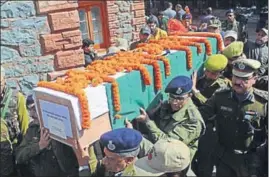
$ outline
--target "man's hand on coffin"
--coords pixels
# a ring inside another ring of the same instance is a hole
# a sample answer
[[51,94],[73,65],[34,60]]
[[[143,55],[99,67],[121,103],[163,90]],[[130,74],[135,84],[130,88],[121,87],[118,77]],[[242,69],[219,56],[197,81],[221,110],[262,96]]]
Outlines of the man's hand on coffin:
[[78,147],[78,151],[76,151],[76,155],[78,160],[78,162],[80,166],[85,165],[87,165],[89,162],[89,155],[90,157],[89,152],[90,146],[84,147],[82,147],[79,141],[77,141]]
[[198,92],[197,87],[196,89],[197,77],[197,71],[194,71],[192,75],[192,80],[193,84],[192,89],[193,92]]
[[48,147],[50,143],[51,139],[50,139],[48,130],[44,128],[42,128],[40,132],[40,136],[39,147],[40,150],[44,150],[43,149]]
[[131,122],[129,122],[129,121],[126,117],[125,122],[126,128],[134,129],[133,128],[133,126]]
[[137,121],[141,122],[145,122],[150,119],[149,118],[149,117],[145,110],[142,108],[140,108],[140,114],[136,119]]

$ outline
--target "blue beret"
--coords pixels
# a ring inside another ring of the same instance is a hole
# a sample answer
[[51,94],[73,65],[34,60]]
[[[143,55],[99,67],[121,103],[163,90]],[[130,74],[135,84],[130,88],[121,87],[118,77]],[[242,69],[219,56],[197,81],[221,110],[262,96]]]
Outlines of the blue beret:
[[116,129],[108,132],[104,134],[101,136],[100,141],[110,152],[117,153],[126,153],[131,152],[137,150],[140,146],[141,140],[142,142],[142,137],[141,133],[133,129],[127,128],[119,128],[121,129]]
[[192,81],[189,77],[185,76],[178,76],[174,78],[173,78],[167,86],[165,90],[166,93],[168,93],[178,96],[180,96],[190,92],[192,89],[192,85],[193,85]]

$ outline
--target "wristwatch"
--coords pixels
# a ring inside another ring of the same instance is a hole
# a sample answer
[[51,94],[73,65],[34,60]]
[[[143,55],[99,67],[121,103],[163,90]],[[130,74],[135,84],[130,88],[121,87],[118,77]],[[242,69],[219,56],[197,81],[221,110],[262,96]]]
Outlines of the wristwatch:
[[89,168],[89,166],[87,165],[83,165],[85,166],[79,166],[79,172],[83,171],[84,170],[88,170]]

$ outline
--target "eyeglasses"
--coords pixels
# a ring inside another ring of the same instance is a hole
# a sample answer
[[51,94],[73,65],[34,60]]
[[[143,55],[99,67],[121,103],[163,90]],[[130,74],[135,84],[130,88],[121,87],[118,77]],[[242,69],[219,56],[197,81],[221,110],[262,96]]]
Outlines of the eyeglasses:
[[188,97],[186,96],[176,96],[169,94],[169,100],[172,101],[183,101]]

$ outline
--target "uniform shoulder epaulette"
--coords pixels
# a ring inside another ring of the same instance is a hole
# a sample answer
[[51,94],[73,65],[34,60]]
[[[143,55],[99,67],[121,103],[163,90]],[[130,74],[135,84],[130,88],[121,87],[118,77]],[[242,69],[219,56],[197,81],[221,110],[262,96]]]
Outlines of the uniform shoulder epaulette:
[[193,108],[194,107],[190,107],[186,110],[188,111],[189,119],[190,119],[192,123],[194,123],[198,122],[197,115],[195,115],[200,113]]
[[265,91],[254,88],[253,92],[254,94],[254,95],[258,96],[263,99],[265,100],[263,101],[268,101],[268,91]]
[[222,87],[216,90],[215,92],[216,94],[221,93],[223,93],[231,91],[231,87],[225,86],[226,87]]

